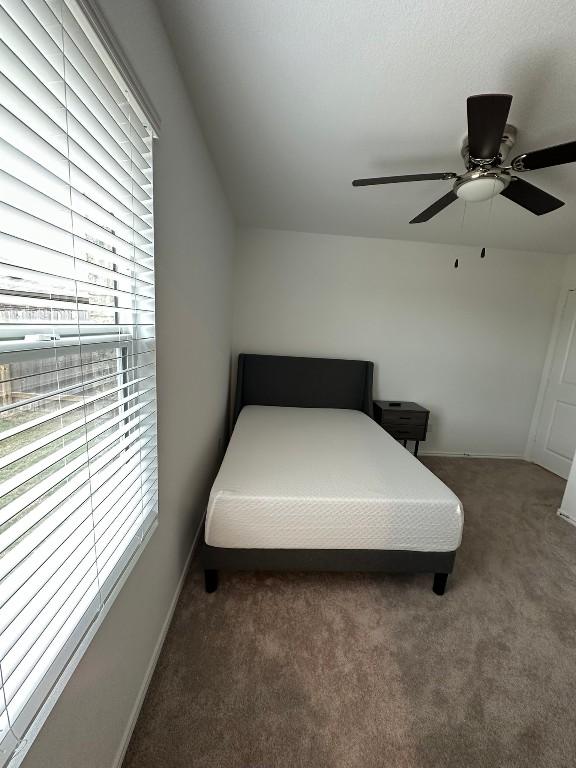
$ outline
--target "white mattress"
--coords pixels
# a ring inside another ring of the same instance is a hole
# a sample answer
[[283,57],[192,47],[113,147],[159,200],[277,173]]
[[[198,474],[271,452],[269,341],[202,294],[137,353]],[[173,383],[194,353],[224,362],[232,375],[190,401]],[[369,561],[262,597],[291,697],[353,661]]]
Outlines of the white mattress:
[[463,522],[462,506],[453,492],[406,450],[365,414],[350,410],[246,406],[241,411],[224,459],[211,491],[206,522],[205,537],[208,545],[226,548],[370,549],[430,551],[453,551],[460,545]]

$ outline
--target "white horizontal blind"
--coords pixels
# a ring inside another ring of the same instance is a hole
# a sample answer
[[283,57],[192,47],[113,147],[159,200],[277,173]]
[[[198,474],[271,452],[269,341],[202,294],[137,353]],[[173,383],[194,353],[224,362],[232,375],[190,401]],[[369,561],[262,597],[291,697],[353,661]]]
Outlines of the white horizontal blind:
[[96,623],[119,578],[140,549],[157,516],[157,481],[152,187],[152,129],[75,0],[0,0],[0,767],[16,761],[35,720],[89,629]]

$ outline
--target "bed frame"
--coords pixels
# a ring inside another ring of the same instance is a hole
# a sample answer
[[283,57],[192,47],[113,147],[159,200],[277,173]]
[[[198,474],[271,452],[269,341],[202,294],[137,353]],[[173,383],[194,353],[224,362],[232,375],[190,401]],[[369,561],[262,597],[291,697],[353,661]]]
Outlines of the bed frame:
[[[288,407],[339,408],[362,411],[372,418],[372,397],[373,363],[368,361],[245,354],[239,354],[238,362],[236,396],[233,418],[234,424],[244,405],[263,405]],[[398,550],[298,549],[243,549],[212,547],[203,542],[201,557],[205,575],[206,592],[214,592],[218,587],[218,570],[268,570],[410,573],[434,573],[433,591],[440,595],[444,593],[448,575],[452,572],[456,552],[427,552]]]

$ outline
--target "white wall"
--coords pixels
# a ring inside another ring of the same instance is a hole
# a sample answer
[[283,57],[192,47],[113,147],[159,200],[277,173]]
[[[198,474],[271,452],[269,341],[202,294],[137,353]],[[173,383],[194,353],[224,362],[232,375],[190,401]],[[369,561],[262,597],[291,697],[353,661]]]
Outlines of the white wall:
[[576,254],[566,257],[566,264],[563,279],[563,289],[565,290],[572,289],[576,288]]
[[230,268],[235,236],[233,222],[198,129],[194,115],[152,0],[99,0],[136,71],[162,116],[162,131],[155,148],[155,187],[160,489],[160,525],[24,761],[25,768],[112,768],[115,760],[198,525],[219,452],[228,391],[230,354]]
[[[235,351],[366,358],[376,362],[375,394],[381,398],[415,400],[431,408],[429,440],[422,446],[423,452],[523,457],[564,269],[565,256],[530,252],[489,250],[483,261],[477,248],[264,230],[240,231],[235,276],[233,347]],[[452,267],[458,257],[459,269]]]

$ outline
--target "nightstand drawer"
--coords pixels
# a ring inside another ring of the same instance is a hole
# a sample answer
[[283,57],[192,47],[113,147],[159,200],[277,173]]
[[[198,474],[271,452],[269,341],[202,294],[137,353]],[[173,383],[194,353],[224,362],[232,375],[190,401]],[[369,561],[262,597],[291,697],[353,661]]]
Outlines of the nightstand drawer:
[[396,439],[403,440],[425,440],[426,430],[425,425],[419,425],[415,424],[411,425],[407,425],[403,423],[396,423],[392,424],[384,423],[382,425],[386,431]]
[[387,428],[389,424],[404,425],[425,425],[428,416],[427,412],[423,411],[420,412],[416,411],[411,412],[407,411],[400,411],[396,412],[387,410],[380,410],[379,412],[380,418],[380,423]]
[[428,424],[429,410],[414,402],[397,400],[373,400],[373,406],[374,420],[394,438],[402,442],[414,441],[414,455],[417,457],[419,442],[425,440]]

